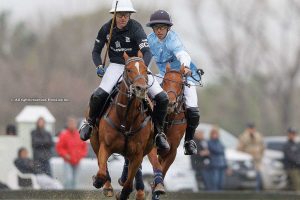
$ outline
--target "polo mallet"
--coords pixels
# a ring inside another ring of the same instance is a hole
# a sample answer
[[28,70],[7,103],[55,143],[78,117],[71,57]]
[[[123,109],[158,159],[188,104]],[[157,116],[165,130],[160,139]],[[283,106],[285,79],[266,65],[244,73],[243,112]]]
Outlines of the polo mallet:
[[112,31],[113,29],[116,16],[116,11],[118,3],[118,0],[116,2],[116,3],[114,11],[114,13],[110,29],[109,38],[107,45],[107,46],[104,58],[103,65],[104,67],[105,65],[107,56],[111,40],[112,35]]

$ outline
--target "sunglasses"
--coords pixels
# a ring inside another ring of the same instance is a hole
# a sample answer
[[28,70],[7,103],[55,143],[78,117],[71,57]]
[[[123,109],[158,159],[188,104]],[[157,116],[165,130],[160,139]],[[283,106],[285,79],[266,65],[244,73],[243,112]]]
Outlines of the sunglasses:
[[131,15],[130,14],[129,12],[117,12],[116,15],[116,17],[121,18],[123,17],[127,18]]
[[159,25],[155,25],[152,27],[154,31],[161,30],[165,30],[169,27],[167,25],[161,24],[157,24]]

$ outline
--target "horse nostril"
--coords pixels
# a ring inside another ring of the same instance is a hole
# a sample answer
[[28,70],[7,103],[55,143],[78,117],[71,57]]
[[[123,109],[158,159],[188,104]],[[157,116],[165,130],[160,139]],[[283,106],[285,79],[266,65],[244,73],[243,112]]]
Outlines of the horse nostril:
[[140,91],[142,88],[140,86],[136,86],[136,90]]
[[169,105],[173,106],[177,103],[174,101],[173,101],[169,103],[171,104]]

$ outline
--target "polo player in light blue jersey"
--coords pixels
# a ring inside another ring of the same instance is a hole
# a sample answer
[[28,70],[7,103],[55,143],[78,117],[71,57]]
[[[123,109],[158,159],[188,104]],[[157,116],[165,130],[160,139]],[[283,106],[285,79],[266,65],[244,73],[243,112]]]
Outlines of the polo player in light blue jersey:
[[[200,80],[200,76],[197,72],[196,66],[191,62],[191,58],[185,49],[176,32],[170,29],[173,24],[171,21],[170,15],[164,10],[158,10],[153,13],[150,18],[150,22],[146,25],[152,28],[153,32],[148,35],[148,41],[150,48],[159,70],[159,74],[163,77],[165,73],[166,64],[170,62],[171,69],[180,71],[179,70],[182,64],[185,68],[185,74],[192,74],[193,77]],[[193,139],[195,131],[199,123],[200,116],[199,112],[197,94],[196,87],[190,86],[192,87],[184,86],[184,94],[186,109],[187,126],[185,136],[185,141],[184,146],[186,155],[196,154],[197,150],[197,147]],[[193,80],[190,76],[187,80],[189,84],[193,85]],[[161,82],[163,78],[157,78],[161,80],[157,80]]]

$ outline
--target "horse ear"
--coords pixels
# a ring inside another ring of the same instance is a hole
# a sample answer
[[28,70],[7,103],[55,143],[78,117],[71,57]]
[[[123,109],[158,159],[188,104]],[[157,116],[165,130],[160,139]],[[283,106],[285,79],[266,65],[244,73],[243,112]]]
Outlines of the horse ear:
[[139,49],[138,54],[138,56],[139,58],[143,58],[143,55],[141,51]]
[[123,57],[126,62],[127,61],[129,57],[125,51],[123,54]]
[[184,71],[185,67],[184,65],[181,65],[180,69],[180,73],[184,74],[185,70]]
[[171,69],[170,63],[167,63],[166,68],[166,72],[169,72]]

